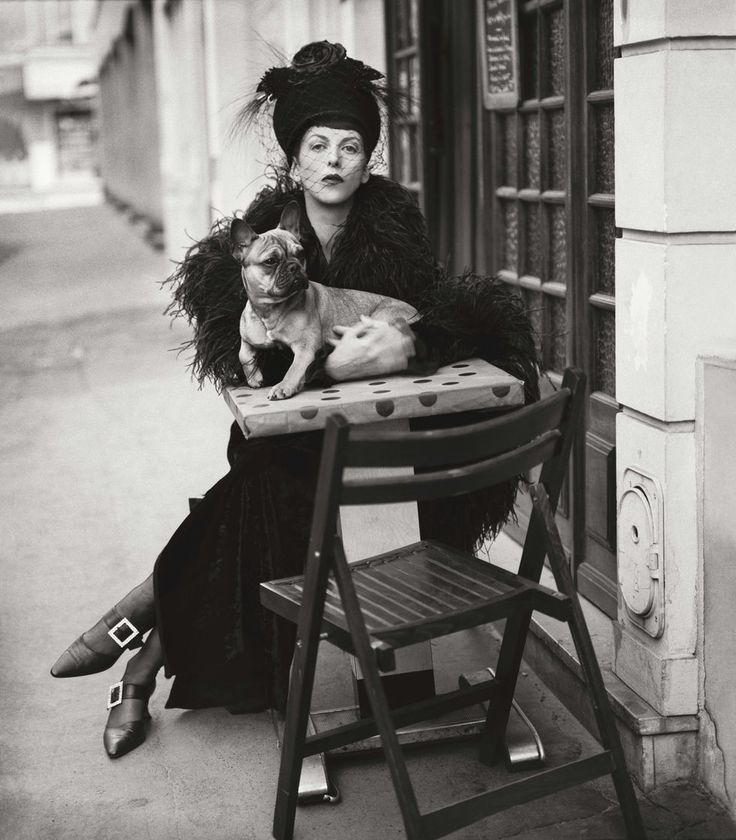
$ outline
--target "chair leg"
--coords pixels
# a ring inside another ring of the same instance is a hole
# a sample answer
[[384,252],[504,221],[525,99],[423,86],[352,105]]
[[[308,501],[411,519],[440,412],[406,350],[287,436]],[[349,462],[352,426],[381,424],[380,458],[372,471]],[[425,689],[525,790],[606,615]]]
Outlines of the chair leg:
[[[273,835],[276,840],[291,840],[293,834],[305,744],[307,733],[319,642],[319,632],[323,612],[328,568],[325,554],[323,558],[324,568],[305,582],[305,603],[300,614],[290,676],[276,800],[274,811]],[[312,597],[306,600],[310,592]]]
[[503,754],[505,734],[514,697],[517,680],[532,612],[528,610],[515,614],[507,619],[496,668],[496,678],[501,688],[499,692],[488,705],[486,719],[481,735],[479,750],[479,760],[490,767],[500,761]]
[[293,661],[288,696],[286,717],[282,743],[279,776],[274,814],[273,837],[277,840],[291,840],[293,834],[304,750],[316,663],[317,645],[302,644],[298,641]]
[[365,686],[401,811],[408,840],[423,840],[420,812],[395,730],[366,628],[347,562],[343,556],[335,558],[335,574],[358,661],[362,669]]
[[547,552],[558,590],[570,598],[571,612],[568,622],[581,665],[590,690],[593,709],[600,735],[602,746],[611,752],[615,765],[612,775],[628,836],[633,840],[645,840],[645,833],[635,792],[625,762],[623,751],[598,662],[564,552],[555,521],[544,488],[540,486],[531,489],[533,503],[543,518]]
[[[505,733],[511,709],[526,641],[529,631],[533,610],[529,609],[515,614],[506,621],[496,669],[496,677],[503,686],[499,695],[489,706],[480,744],[479,760],[490,766],[500,761],[503,754]],[[542,543],[543,524],[538,514],[531,516],[519,573],[534,583],[539,583],[544,561],[544,549]]]

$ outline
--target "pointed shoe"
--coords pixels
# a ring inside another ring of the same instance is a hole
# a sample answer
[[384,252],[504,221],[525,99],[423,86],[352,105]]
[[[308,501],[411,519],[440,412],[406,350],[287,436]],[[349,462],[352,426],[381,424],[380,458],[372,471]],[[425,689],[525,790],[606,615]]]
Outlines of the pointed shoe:
[[126,700],[135,699],[144,701],[140,718],[126,722],[116,727],[106,726],[103,735],[103,742],[106,753],[112,759],[119,758],[135,749],[145,741],[148,724],[151,718],[147,708],[147,702],[155,687],[155,682],[147,685],[139,685],[119,682],[111,686],[109,690],[108,709],[120,704]]
[[[134,649],[142,646],[142,636],[150,627],[137,627],[128,619],[119,615],[114,608],[109,611],[88,631],[74,641],[53,665],[50,672],[53,677],[63,678],[90,675],[106,670],[114,664],[125,649]],[[105,651],[93,650],[85,641],[85,635],[97,647],[106,649]]]

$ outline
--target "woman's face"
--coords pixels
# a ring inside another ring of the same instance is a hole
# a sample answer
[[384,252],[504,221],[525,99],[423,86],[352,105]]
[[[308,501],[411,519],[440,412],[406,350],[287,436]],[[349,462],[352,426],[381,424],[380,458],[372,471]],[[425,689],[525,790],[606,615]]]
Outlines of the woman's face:
[[345,129],[314,125],[305,132],[295,156],[294,173],[301,183],[305,192],[322,204],[339,205],[350,200],[360,185],[368,180],[367,159],[362,138],[359,132],[353,129]]

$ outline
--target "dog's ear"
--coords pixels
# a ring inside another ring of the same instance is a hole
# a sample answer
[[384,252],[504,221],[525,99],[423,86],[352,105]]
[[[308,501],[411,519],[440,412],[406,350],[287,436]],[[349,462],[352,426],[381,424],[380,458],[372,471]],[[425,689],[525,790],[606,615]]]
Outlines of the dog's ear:
[[300,225],[301,219],[301,213],[299,204],[292,200],[283,209],[278,227],[291,233],[299,240],[301,237],[301,229]]
[[242,261],[244,251],[259,235],[242,219],[234,218],[230,227],[230,240],[231,252],[235,260]]

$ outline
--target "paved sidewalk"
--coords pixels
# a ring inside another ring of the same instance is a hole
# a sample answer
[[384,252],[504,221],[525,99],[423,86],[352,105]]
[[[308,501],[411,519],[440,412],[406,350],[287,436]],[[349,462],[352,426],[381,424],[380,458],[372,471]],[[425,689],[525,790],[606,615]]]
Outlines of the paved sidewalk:
[[96,176],[70,180],[67,184],[56,185],[53,189],[36,191],[26,187],[0,187],[0,214],[16,214],[58,209],[80,208],[100,205],[103,201],[102,184]]
[[[197,390],[173,349],[188,335],[183,324],[171,328],[161,313],[168,301],[157,285],[170,269],[165,259],[146,245],[113,209],[103,206],[0,216],[0,367],[0,447],[4,479],[0,485],[2,540],[1,634],[0,835],[8,840],[200,840],[268,840],[278,762],[274,729],[269,714],[233,716],[220,709],[191,712],[163,710],[168,686],[162,678],[152,703],[153,724],[146,744],[120,761],[109,761],[102,748],[106,689],[123,668],[81,679],[53,680],[47,671],[60,652],[131,586],[148,574],[158,551],[186,511],[186,498],[205,489],[224,472],[229,412],[213,389]],[[549,840],[621,838],[622,824],[610,782],[605,779],[501,814],[451,836],[465,840]],[[342,794],[342,804],[299,809],[296,838],[327,840],[399,840],[404,836],[398,809],[380,757],[334,761],[331,772]],[[410,766],[423,806],[436,806],[507,780],[505,772],[474,763],[474,746],[467,743],[411,751]],[[641,801],[651,839],[736,838],[736,827],[702,794],[689,786],[673,786]],[[521,678],[520,701],[539,728],[552,765],[592,752],[595,742],[529,671]],[[489,635],[480,631],[460,650],[450,645],[438,649],[440,679],[449,682],[478,661]],[[323,686],[320,702],[334,701],[335,682]]]

